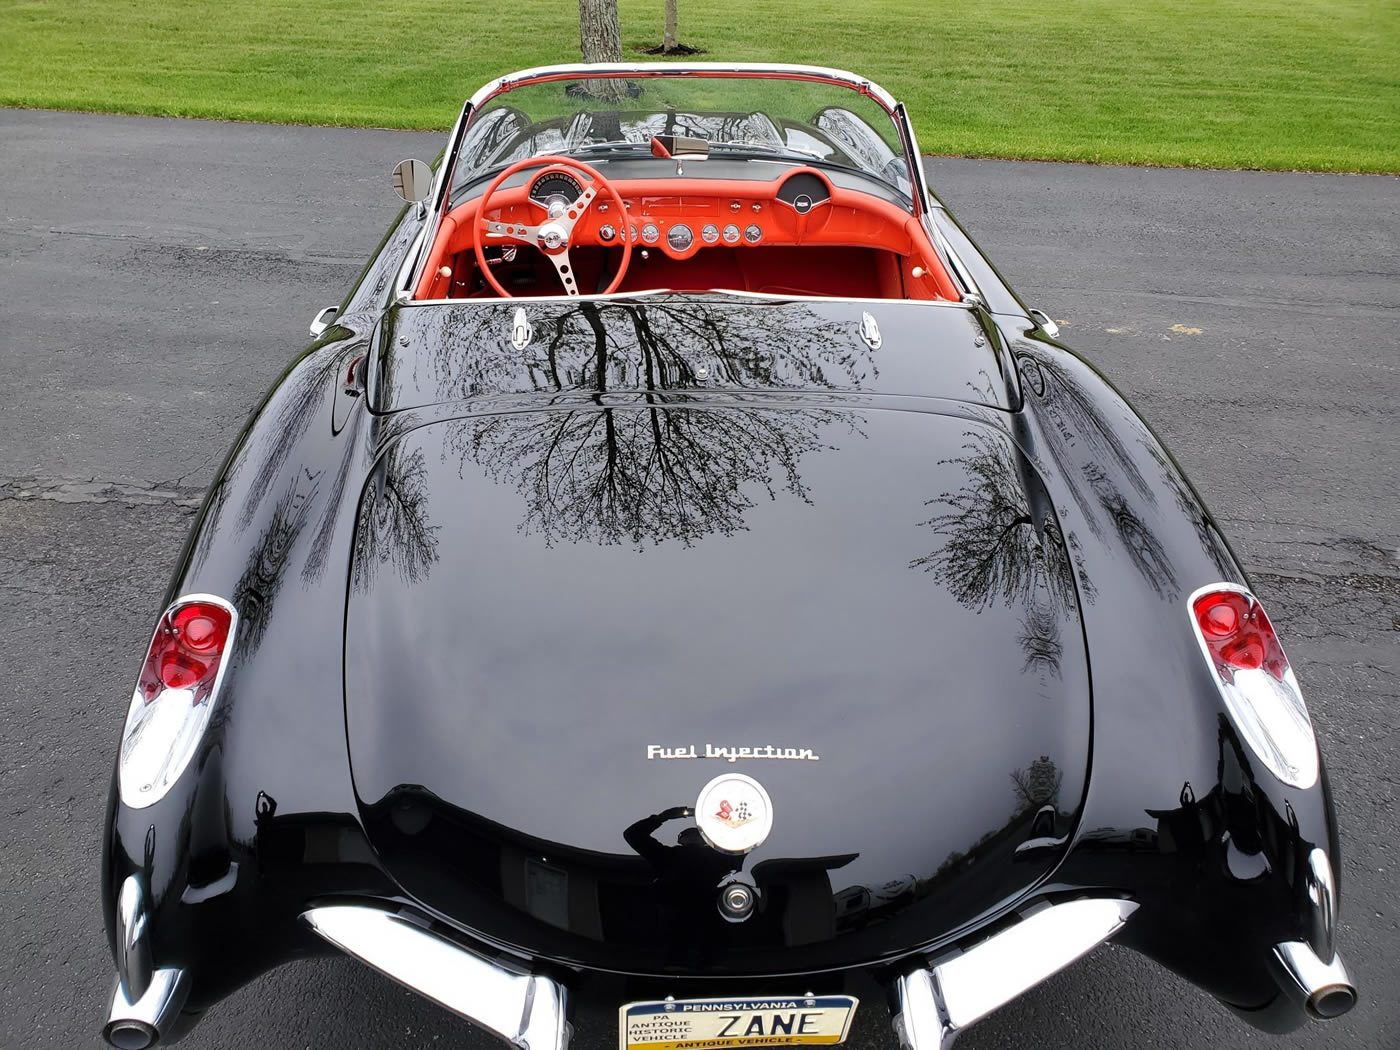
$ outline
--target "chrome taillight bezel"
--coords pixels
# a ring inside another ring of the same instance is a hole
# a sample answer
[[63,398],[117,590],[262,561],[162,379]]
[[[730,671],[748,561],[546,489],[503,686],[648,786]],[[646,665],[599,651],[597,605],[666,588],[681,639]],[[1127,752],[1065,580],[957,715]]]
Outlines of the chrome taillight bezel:
[[187,606],[200,603],[214,604],[229,615],[229,625],[218,656],[213,679],[203,696],[195,702],[200,683],[189,689],[164,687],[153,699],[143,695],[139,677],[131,698],[120,740],[117,766],[119,799],[125,806],[135,809],[147,808],[161,800],[189,766],[207,729],[230,663],[230,651],[237,636],[239,617],[232,604],[220,596],[204,593],[186,593],[168,605],[159,616],[141,665],[145,669],[167,620]]
[[[1288,786],[1304,789],[1314,786],[1320,773],[1320,758],[1314,729],[1301,691],[1273,624],[1262,603],[1249,589],[1241,585],[1222,581],[1196,589],[1186,601],[1187,616],[1203,657],[1237,731],[1255,755],[1275,777]],[[1203,598],[1222,593],[1238,594],[1258,609],[1283,661],[1282,673],[1276,677],[1264,668],[1234,668],[1228,677],[1222,674],[1199,621],[1196,606]]]

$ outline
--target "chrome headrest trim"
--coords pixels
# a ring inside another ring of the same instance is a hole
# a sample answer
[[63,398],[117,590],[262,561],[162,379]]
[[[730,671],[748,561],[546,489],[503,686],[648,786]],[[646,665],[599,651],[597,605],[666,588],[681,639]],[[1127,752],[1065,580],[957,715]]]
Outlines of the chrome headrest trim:
[[314,932],[332,944],[389,977],[524,1050],[567,1050],[571,1032],[566,1019],[566,989],[554,980],[538,975],[513,973],[395,913],[360,905],[329,905],[309,909],[300,916]]

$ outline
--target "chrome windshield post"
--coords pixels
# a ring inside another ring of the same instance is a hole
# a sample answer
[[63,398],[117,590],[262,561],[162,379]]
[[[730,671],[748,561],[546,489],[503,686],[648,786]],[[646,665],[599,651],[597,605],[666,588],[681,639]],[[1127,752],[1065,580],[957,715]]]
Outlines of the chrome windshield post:
[[917,141],[905,105],[901,102],[895,104],[892,113],[904,144],[910,174],[916,218],[925,216],[929,209],[930,193],[922,166],[922,160]]
[[446,212],[449,201],[451,181],[462,141],[473,110],[473,103],[469,100],[463,107],[449,135],[448,144],[442,155],[435,174],[430,197],[432,207],[430,212],[421,210],[415,213],[423,220],[423,225],[406,254],[395,284],[395,297],[401,300],[410,298],[420,279],[422,270],[427,262],[430,247]]

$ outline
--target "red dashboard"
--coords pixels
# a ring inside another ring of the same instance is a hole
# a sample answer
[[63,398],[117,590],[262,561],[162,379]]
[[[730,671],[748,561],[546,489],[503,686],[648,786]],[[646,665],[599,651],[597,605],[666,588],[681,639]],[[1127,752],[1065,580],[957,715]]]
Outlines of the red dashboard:
[[[676,262],[691,260],[707,248],[748,249],[846,246],[887,252],[899,258],[907,297],[956,299],[959,295],[915,217],[886,200],[867,193],[836,187],[817,170],[798,168],[774,182],[677,177],[643,180],[612,180],[612,185],[624,202],[624,215],[606,193],[598,195],[578,218],[569,239],[570,247],[619,247],[624,236],[630,239],[633,252],[658,252]],[[462,203],[444,219],[417,293],[421,299],[443,295],[434,280],[445,262],[472,251],[472,223],[478,220],[479,199]],[[505,224],[536,225],[546,220],[548,206],[533,192],[551,172],[546,168],[523,185],[502,188],[491,194],[488,220]],[[831,252],[817,252],[811,258],[829,267]]]

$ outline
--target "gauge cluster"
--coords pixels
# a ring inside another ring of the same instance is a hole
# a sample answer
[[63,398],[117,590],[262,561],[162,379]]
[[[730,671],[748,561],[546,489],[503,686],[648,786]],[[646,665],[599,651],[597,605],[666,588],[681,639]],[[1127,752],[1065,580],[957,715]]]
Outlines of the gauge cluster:
[[572,175],[559,171],[552,171],[543,175],[532,184],[529,191],[529,198],[548,208],[557,205],[568,206],[579,198],[583,191],[581,185]]
[[626,222],[620,222],[613,213],[615,209],[607,202],[601,201],[593,207],[597,212],[597,240],[603,244],[619,242],[625,229],[633,244],[644,248],[657,247],[674,257],[684,258],[707,246],[757,245],[770,242],[790,242],[792,233],[775,220],[773,201],[721,200],[688,196],[626,199],[627,213]]
[[[624,199],[626,215],[617,215],[615,203],[599,197],[588,211],[587,223],[597,244],[618,244],[625,238],[641,249],[657,248],[673,258],[688,258],[704,247],[721,245],[731,247],[795,243],[825,223],[824,209],[818,207],[829,203],[832,195],[824,180],[812,173],[797,173],[787,178],[774,196],[757,199],[705,195],[649,196]],[[528,198],[554,215],[564,212],[582,196],[584,190],[578,179],[565,171],[553,170],[542,173],[529,185]]]

